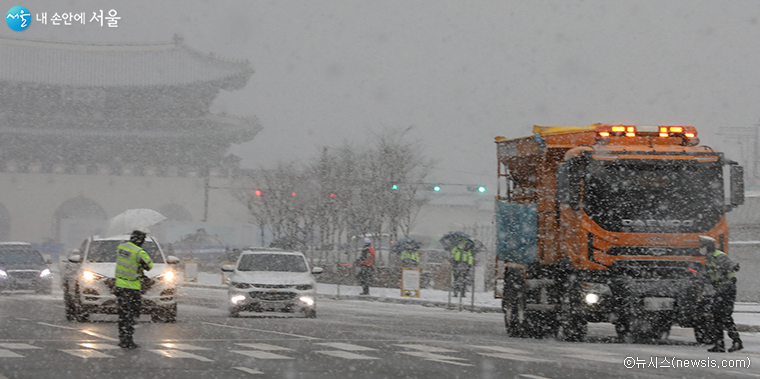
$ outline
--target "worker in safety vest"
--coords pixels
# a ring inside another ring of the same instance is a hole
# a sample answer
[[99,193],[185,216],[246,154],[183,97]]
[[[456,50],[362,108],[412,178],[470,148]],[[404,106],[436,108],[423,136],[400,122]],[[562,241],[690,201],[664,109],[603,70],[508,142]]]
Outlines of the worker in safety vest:
[[400,257],[402,267],[406,267],[413,268],[419,266],[420,259],[418,251],[409,248],[402,250]]
[[462,297],[466,297],[466,289],[472,265],[473,265],[473,256],[472,252],[467,246],[469,241],[464,238],[460,238],[457,245],[451,251],[451,256],[453,276],[454,297],[455,297],[461,294]]
[[708,352],[725,352],[723,330],[726,329],[729,337],[733,342],[728,352],[743,350],[743,345],[732,316],[736,294],[736,279],[735,272],[739,270],[739,264],[730,260],[727,254],[715,248],[715,239],[707,236],[699,236],[700,254],[705,255],[705,265],[707,276],[715,291],[715,296],[712,303],[713,325],[712,337],[715,345]]
[[364,244],[359,258],[356,263],[359,267],[358,278],[363,290],[360,295],[369,295],[369,289],[374,273],[374,267],[375,251],[371,245],[372,242],[370,238],[364,238]]
[[115,274],[116,280],[114,293],[118,300],[118,312],[119,348],[133,349],[138,347],[133,340],[135,319],[139,317],[141,304],[141,279],[144,270],[149,270],[153,267],[153,263],[149,255],[141,247],[145,241],[147,232],[143,230],[134,230],[130,237],[130,241],[120,244],[117,249],[117,256]]

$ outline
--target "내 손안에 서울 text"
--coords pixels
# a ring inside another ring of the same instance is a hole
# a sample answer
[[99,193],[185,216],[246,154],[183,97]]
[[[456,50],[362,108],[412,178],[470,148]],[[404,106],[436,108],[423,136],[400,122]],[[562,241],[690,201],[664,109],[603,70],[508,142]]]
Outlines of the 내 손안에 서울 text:
[[118,27],[118,23],[121,18],[116,10],[112,9],[107,12],[101,10],[89,12],[45,12],[35,13],[35,21],[43,25],[64,26],[93,24],[101,27],[105,26],[112,27]]
[[623,364],[627,369],[658,368],[749,368],[751,365],[750,357],[730,359],[699,358],[693,359],[685,359],[674,357],[651,357],[647,358],[633,357],[627,357],[623,360]]

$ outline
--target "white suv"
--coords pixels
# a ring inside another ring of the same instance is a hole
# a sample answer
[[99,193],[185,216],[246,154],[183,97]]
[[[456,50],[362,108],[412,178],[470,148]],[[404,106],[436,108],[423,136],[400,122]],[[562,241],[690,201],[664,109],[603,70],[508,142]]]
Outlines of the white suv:
[[316,282],[312,274],[320,274],[324,269],[315,266],[311,271],[303,254],[299,252],[249,249],[242,252],[235,265],[222,265],[222,271],[231,273],[228,279],[228,309],[231,317],[238,317],[241,311],[256,311],[303,312],[306,317],[316,318]]
[[[104,238],[93,236],[84,241],[80,249],[75,249],[70,253],[62,274],[62,286],[67,320],[88,321],[90,313],[118,314],[118,302],[113,292],[115,288],[115,270],[118,245],[130,240],[128,235]],[[154,264],[152,269],[144,272],[141,285],[142,299],[141,314],[150,314],[153,322],[175,322],[177,314],[177,294],[174,265],[179,262],[178,258],[171,256],[166,257],[157,241],[148,236],[141,247],[148,253]]]

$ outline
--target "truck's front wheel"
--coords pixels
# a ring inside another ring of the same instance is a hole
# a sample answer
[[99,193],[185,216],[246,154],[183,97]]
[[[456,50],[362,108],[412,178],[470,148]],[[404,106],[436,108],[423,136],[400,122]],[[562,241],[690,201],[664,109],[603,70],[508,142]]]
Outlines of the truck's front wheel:
[[505,325],[508,336],[513,337],[520,337],[524,336],[525,309],[525,301],[523,288],[524,282],[522,270],[506,269],[505,273],[502,303],[502,307],[504,314]]

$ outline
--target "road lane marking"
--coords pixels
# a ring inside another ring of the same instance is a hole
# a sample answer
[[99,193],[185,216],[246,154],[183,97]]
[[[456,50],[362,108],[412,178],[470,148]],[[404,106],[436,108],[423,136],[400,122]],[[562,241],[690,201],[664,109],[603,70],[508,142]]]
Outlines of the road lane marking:
[[24,356],[17,354],[9,350],[1,349],[0,350],[0,358],[23,358]]
[[479,352],[478,354],[485,356],[496,358],[526,362],[555,362],[551,360],[549,360],[519,355],[515,354],[505,353],[495,352],[497,353],[489,353]]
[[379,359],[381,358],[367,356],[353,353],[346,351],[342,351],[314,351],[317,353],[347,359],[358,360],[362,360]]
[[158,354],[163,355],[169,358],[190,358],[205,362],[214,362],[213,360],[200,356],[190,353],[179,350],[170,349],[168,350],[152,349],[148,350]]
[[307,336],[299,335],[290,333],[280,332],[269,330],[258,329],[252,328],[239,327],[230,325],[221,324],[206,322],[201,322],[201,324],[205,324],[209,325],[222,327],[236,329],[254,331],[269,333],[284,335],[300,338],[312,340],[318,340],[322,338]]
[[265,351],[253,350],[232,350],[232,352],[240,354],[259,359],[293,359],[293,358],[286,356],[273,353]]
[[158,345],[168,348],[180,350],[211,350],[213,349],[202,347],[200,347],[188,344],[178,343],[162,343]]
[[28,349],[40,349],[42,348],[31,345],[23,343],[0,343],[0,347],[7,349],[23,350]]
[[466,363],[459,362],[455,361],[438,359],[426,359],[429,361],[443,363],[452,364],[462,366],[474,366],[474,365]]
[[608,363],[615,363],[620,364],[624,361],[622,359],[592,355],[582,354],[575,355],[564,355],[565,357],[574,358],[593,361]]
[[396,344],[395,346],[429,352],[448,353],[457,353],[457,351],[439,347],[436,347],[418,344]]
[[316,345],[320,345],[334,348],[347,351],[373,351],[377,349],[356,345],[352,344],[336,342],[337,343],[315,343]]
[[759,374],[755,374],[746,372],[734,371],[727,371],[727,372],[731,373],[747,375],[756,377],[760,377],[760,375]]
[[87,359],[92,358],[114,358],[114,357],[101,352],[96,350],[88,349],[60,349],[60,351],[76,356]]
[[113,345],[108,344],[90,343],[79,343],[79,345],[84,347],[87,348],[97,350],[110,350],[121,349],[120,347]]
[[464,360],[468,360],[464,358],[448,356],[421,351],[419,352],[412,352],[404,351],[400,353],[418,357],[425,359],[432,360],[457,360],[455,361]]
[[513,354],[519,355],[526,354],[525,350],[514,349],[505,347],[497,346],[482,346],[470,345],[469,347],[478,349],[489,350],[498,352],[502,353]]
[[549,378],[544,377],[540,376],[527,374],[520,374],[519,376],[532,379],[551,379]]
[[[233,367],[234,369],[245,372],[251,374],[264,374],[263,372],[245,367]],[[0,379],[2,379],[1,377]]]
[[278,351],[293,351],[293,349],[283,347],[264,343],[236,343],[236,345],[252,348],[259,350]]
[[89,335],[95,337],[111,341],[118,341],[118,339],[102,335],[88,330],[84,330],[76,328],[58,325],[41,322],[37,322],[38,324],[53,327],[62,329],[78,331]]

